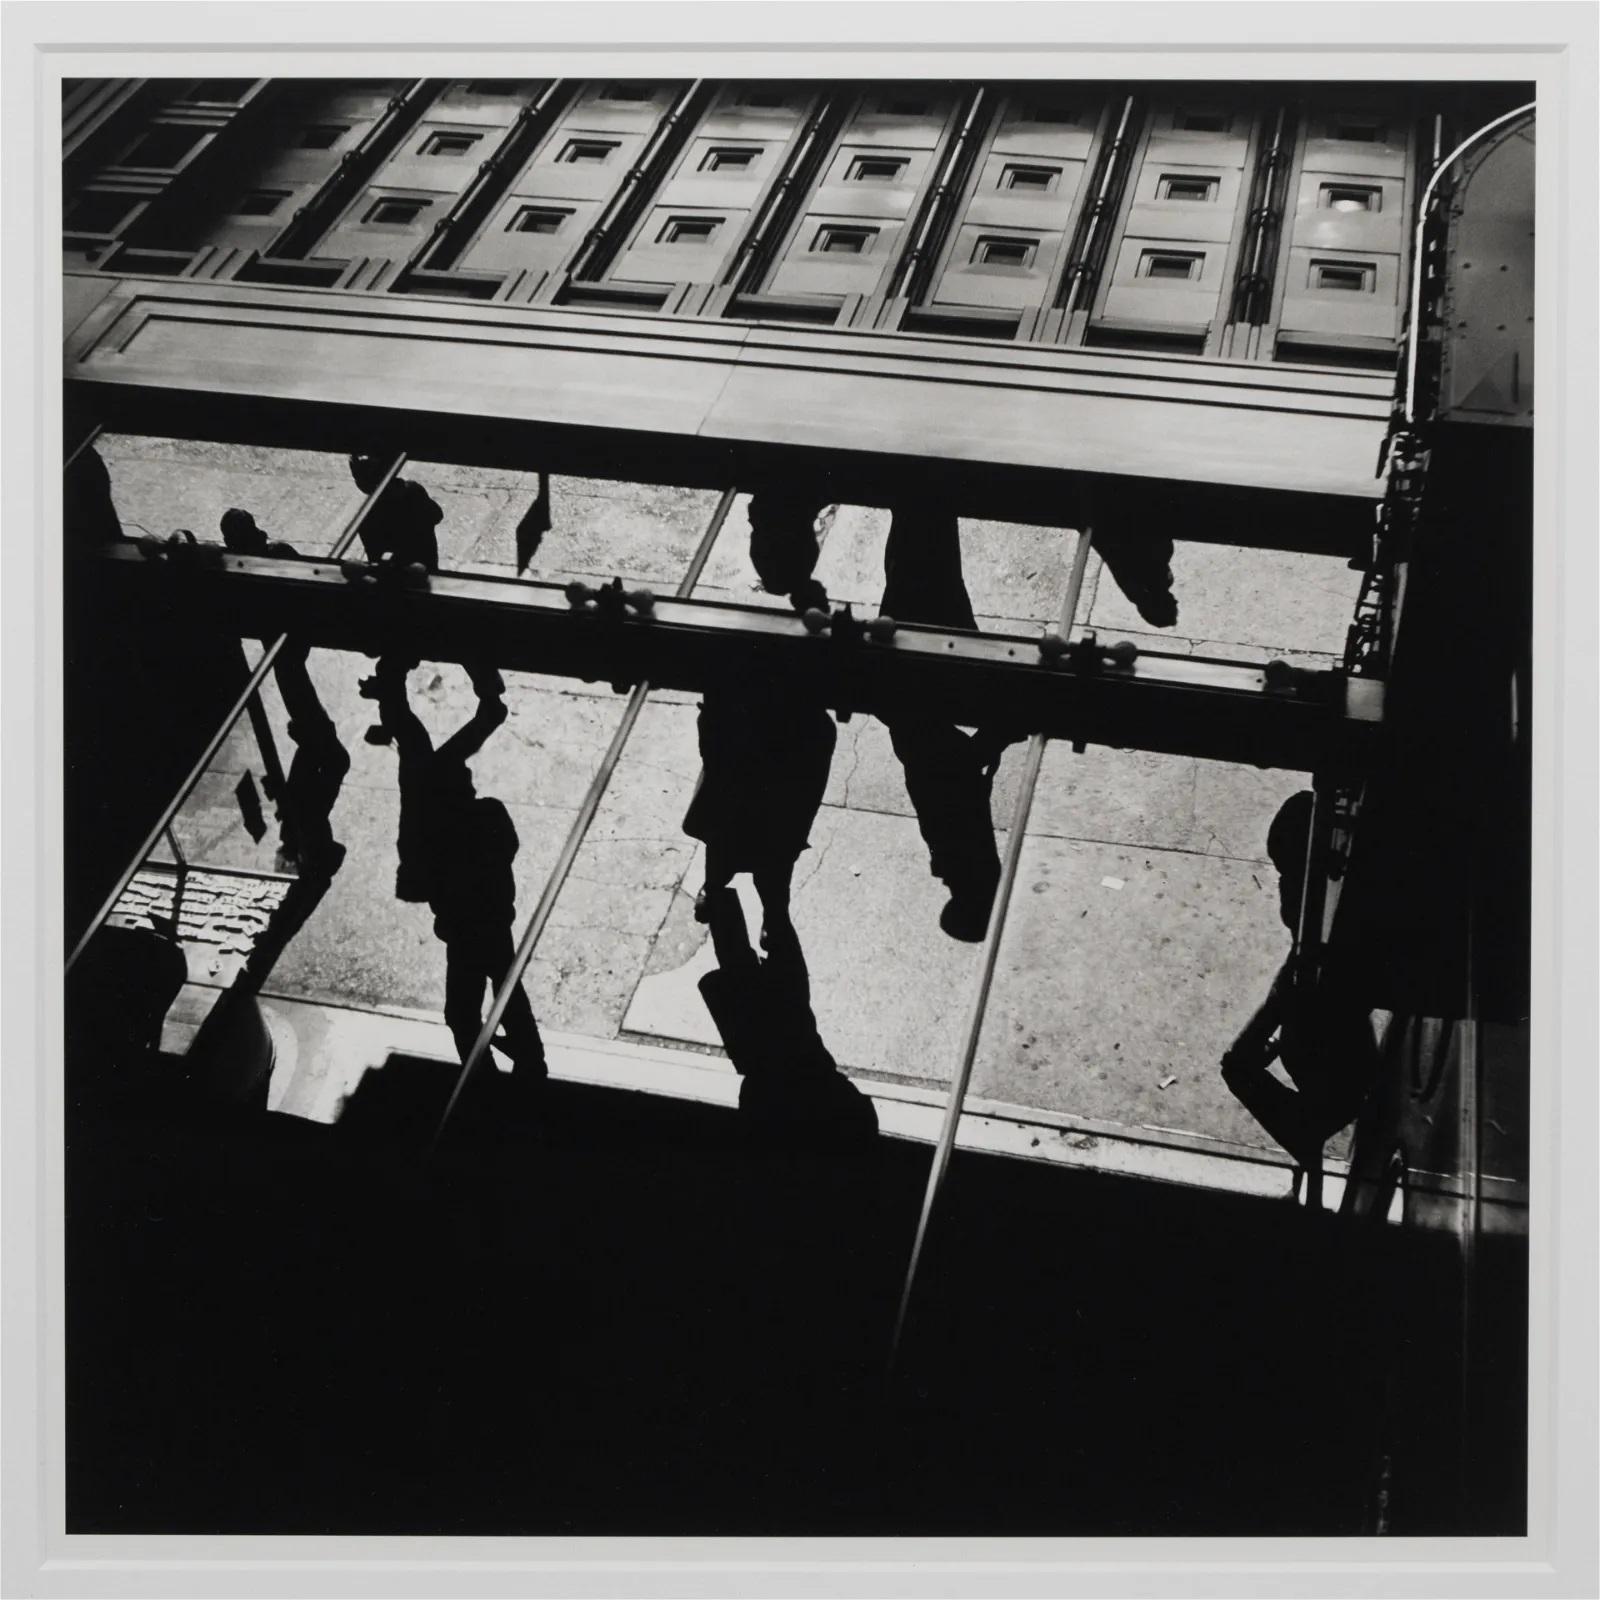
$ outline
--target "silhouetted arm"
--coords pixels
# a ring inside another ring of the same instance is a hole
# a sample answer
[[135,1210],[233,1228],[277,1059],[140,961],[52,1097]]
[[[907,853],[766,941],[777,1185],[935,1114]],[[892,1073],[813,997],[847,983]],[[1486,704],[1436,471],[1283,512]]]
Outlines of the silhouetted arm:
[[424,726],[408,702],[405,677],[399,677],[379,695],[380,714],[384,725],[393,736],[397,754],[407,760],[432,753],[431,740]]
[[480,699],[477,709],[467,723],[447,740],[439,749],[440,759],[465,761],[482,748],[490,734],[506,720],[508,713],[503,700]]

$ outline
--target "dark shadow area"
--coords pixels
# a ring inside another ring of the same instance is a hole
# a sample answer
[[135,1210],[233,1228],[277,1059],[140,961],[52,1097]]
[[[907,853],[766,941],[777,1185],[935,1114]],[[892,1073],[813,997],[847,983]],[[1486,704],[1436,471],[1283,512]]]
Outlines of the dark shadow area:
[[[505,1074],[463,1109],[431,1164],[419,1155],[455,1073],[452,1064],[395,1058],[365,1079],[332,1129],[275,1116],[204,1113],[152,1075],[137,1110],[74,1120],[68,1169],[68,1525],[71,1532],[555,1534],[1333,1534],[1365,1532],[1383,1449],[1409,1465],[1390,1488],[1394,1532],[1455,1532],[1455,1498],[1427,1487],[1448,1443],[1437,1405],[1398,1411],[1386,1400],[1396,1340],[1416,1336],[1413,1298],[1452,1280],[1426,1236],[1348,1233],[1291,1206],[958,1153],[914,1298],[898,1377],[886,1382],[883,1363],[930,1152],[882,1137],[843,1160],[836,1148],[776,1149],[733,1112],[635,1094],[554,1083],[536,1126],[504,1113]],[[1483,1460],[1513,1459],[1480,1432]]]

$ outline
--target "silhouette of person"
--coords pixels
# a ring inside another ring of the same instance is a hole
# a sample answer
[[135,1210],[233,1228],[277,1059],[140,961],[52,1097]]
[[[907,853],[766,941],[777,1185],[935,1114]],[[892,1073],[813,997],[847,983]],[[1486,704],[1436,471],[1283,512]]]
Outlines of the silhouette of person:
[[[738,872],[750,872],[763,906],[762,946],[792,930],[789,905],[793,872],[822,802],[836,740],[832,719],[802,682],[784,673],[737,673],[704,692],[698,722],[702,772],[683,824],[685,833],[705,843],[706,886],[695,913],[704,922],[706,898],[727,886]],[[821,502],[768,492],[751,497],[751,557],[765,589],[787,595],[797,610],[828,602],[826,593],[812,576],[819,553],[814,524]]]
[[[931,873],[945,883],[951,897],[939,916],[941,928],[952,937],[971,943],[983,939],[1002,871],[990,811],[993,781],[1002,749],[1020,735],[995,726],[966,732],[928,706],[912,701],[882,712],[929,855]],[[963,579],[958,518],[930,501],[910,500],[895,506],[885,550],[885,587],[879,610],[895,620],[977,632],[972,605]]]
[[[370,563],[389,561],[401,566],[417,564],[430,574],[440,570],[436,530],[444,515],[439,505],[419,483],[398,476],[390,482],[362,524],[359,536]],[[348,459],[352,479],[364,495],[371,495],[383,478],[387,464],[379,456],[356,454]]]
[[[1268,1133],[1306,1169],[1319,1169],[1323,1143],[1356,1118],[1378,1071],[1379,1057],[1368,1008],[1330,966],[1313,982],[1292,950],[1273,982],[1267,998],[1222,1057],[1221,1068],[1225,1083]],[[1269,829],[1267,849],[1279,877],[1280,917],[1293,936],[1298,934],[1314,811],[1314,793],[1302,790],[1282,804]],[[1267,1069],[1279,1059],[1294,1087],[1280,1083]]]
[[[443,519],[443,510],[424,487],[413,481],[398,476],[390,482],[363,522],[359,534],[368,560],[388,570],[415,569],[432,576],[440,570],[436,530]],[[401,680],[421,659],[408,651],[386,650],[378,659],[374,673],[360,682],[361,695],[382,702],[392,687],[391,680]],[[474,658],[463,663],[480,698],[492,698],[504,694],[504,681],[493,662]],[[362,492],[370,496],[382,480],[386,467],[381,456],[354,454],[349,461],[352,478]],[[370,743],[387,744],[393,735],[382,719],[365,735]]]
[[1091,546],[1101,556],[1115,583],[1137,610],[1142,619],[1153,627],[1170,628],[1178,621],[1178,605],[1172,589],[1173,579],[1171,564],[1175,548],[1171,538],[1142,529],[1129,530],[1097,525],[1091,532]]
[[230,551],[241,554],[263,556],[296,557],[300,553],[285,541],[271,539],[265,531],[258,526],[251,512],[238,508],[231,508],[223,513],[219,525],[224,544]]
[[[477,795],[467,761],[508,717],[504,701],[496,697],[481,698],[472,718],[437,749],[407,700],[404,678],[387,686],[381,709],[400,759],[399,899],[427,901],[434,915],[434,932],[447,948],[445,1018],[464,1064],[483,1024],[485,987],[498,988],[510,969],[514,955],[515,886],[512,868],[520,845],[511,816],[501,801]],[[537,1087],[547,1076],[544,1048],[526,992],[520,982],[513,989],[497,1036],[513,1063],[513,1082],[523,1092]]]
[[75,550],[98,547],[121,540],[125,535],[114,503],[109,469],[93,445],[81,450],[66,471],[64,478],[64,526],[68,547]]
[[699,980],[699,988],[732,1063],[742,1077],[738,1108],[762,1138],[809,1148],[819,1140],[853,1143],[872,1138],[879,1130],[872,1102],[842,1073],[820,1037],[810,999],[809,978],[800,941],[791,927],[769,940],[765,958],[753,951],[737,892],[726,886],[707,893],[706,912],[718,966]]
[[[303,875],[325,887],[345,858],[345,847],[332,837],[331,814],[352,762],[308,675],[309,645],[292,636],[286,638],[274,665],[274,675],[289,718],[288,734],[297,747],[277,800],[282,852],[297,863]],[[270,538],[247,510],[230,507],[219,521],[225,547],[238,554],[294,558],[300,553],[288,542]]]

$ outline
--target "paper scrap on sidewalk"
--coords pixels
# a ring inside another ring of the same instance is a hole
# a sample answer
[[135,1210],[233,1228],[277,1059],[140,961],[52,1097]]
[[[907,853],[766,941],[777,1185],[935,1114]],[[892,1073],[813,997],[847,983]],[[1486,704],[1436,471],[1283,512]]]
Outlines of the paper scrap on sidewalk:
[[1112,876],[1106,876],[1101,878],[1101,886],[1115,890],[1121,890],[1124,886],[1125,880]]
[[1168,1075],[1159,1080],[1158,1087],[1164,1091],[1170,1087],[1178,1081],[1176,1075]]

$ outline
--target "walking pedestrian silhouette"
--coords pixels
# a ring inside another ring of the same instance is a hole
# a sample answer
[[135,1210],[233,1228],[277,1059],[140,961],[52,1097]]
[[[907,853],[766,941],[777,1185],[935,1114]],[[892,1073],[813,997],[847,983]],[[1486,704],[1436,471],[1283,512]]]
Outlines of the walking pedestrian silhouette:
[[[1307,1170],[1319,1170],[1324,1142],[1356,1118],[1375,1078],[1379,1059],[1368,1006],[1341,979],[1335,966],[1316,974],[1294,949],[1273,980],[1268,997],[1221,1058],[1223,1081],[1266,1131]],[[1268,853],[1279,874],[1280,916],[1292,935],[1298,932],[1314,811],[1314,793],[1304,790],[1288,798],[1275,816],[1267,838]],[[1278,1059],[1294,1087],[1281,1083],[1267,1069]]]
[[[952,937],[969,943],[983,940],[1002,871],[991,818],[991,789],[1003,748],[1021,735],[994,725],[968,733],[940,715],[937,707],[910,697],[881,711],[929,856],[931,872],[948,888],[951,897],[939,916],[941,928]],[[895,506],[885,549],[885,586],[879,610],[896,621],[977,632],[974,613],[963,577],[958,518],[930,501],[907,501]]]
[[[762,945],[792,933],[789,902],[793,872],[822,802],[836,740],[832,718],[800,677],[777,671],[732,672],[704,694],[697,724],[703,771],[683,824],[685,832],[705,843],[706,888],[695,914],[704,922],[706,897],[726,887],[737,873],[750,872],[763,907]],[[787,595],[796,610],[827,603],[826,593],[812,576],[819,553],[814,527],[820,499],[764,491],[751,497],[751,558],[765,589]]]
[[[464,1064],[483,1024],[485,988],[498,988],[511,968],[514,955],[515,887],[513,869],[520,843],[508,810],[499,800],[477,794],[468,761],[508,716],[499,696],[481,697],[471,720],[436,749],[407,698],[404,678],[389,684],[379,706],[399,757],[400,826],[396,893],[401,900],[426,901],[434,915],[434,932],[446,948],[445,1019]],[[496,1039],[513,1062],[512,1083],[520,1091],[538,1090],[548,1076],[544,1048],[528,997],[520,981],[513,989]]]

